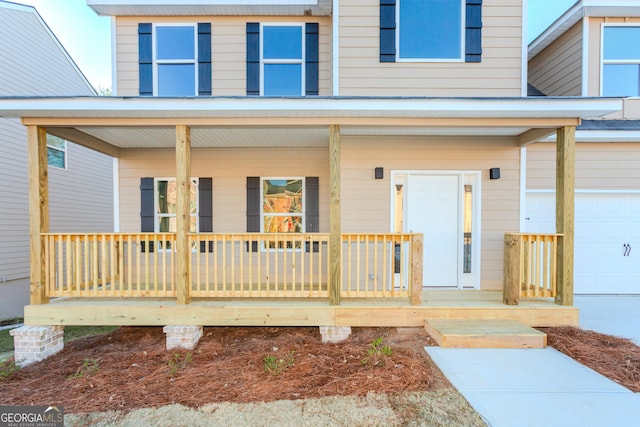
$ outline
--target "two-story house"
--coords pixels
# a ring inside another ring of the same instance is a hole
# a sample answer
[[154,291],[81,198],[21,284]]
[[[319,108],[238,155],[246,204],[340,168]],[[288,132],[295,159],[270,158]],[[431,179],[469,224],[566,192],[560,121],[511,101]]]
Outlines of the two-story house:
[[[0,1],[0,90],[0,96],[95,96],[94,90],[34,8],[4,1]],[[0,157],[0,265],[0,320],[23,316],[23,307],[29,304],[30,285],[29,240],[29,204],[26,129],[17,118],[1,118],[0,123],[0,145],[2,153]],[[62,232],[104,232],[113,230],[113,160],[109,157],[83,146],[49,134],[47,138],[46,155],[48,166],[51,230]]]
[[[637,167],[640,156],[640,109],[639,92],[640,70],[640,1],[583,0],[578,2],[529,45],[529,82],[547,96],[626,97],[622,111],[603,117],[604,120],[586,120],[578,127],[576,155],[575,293],[640,293],[640,265],[638,261],[640,244],[640,174]],[[526,149],[527,201],[525,231],[553,231],[554,200],[553,191],[554,183],[545,176],[554,167],[553,156],[555,139],[551,138]]]
[[[522,34],[524,10],[521,0],[306,0],[238,2],[193,0],[186,2],[87,0],[93,11],[113,18],[114,97],[0,99],[0,115],[21,117],[28,130],[32,169],[32,303],[26,310],[26,323],[36,325],[99,324],[166,325],[169,335],[189,325],[196,339],[202,325],[300,325],[339,328],[354,326],[423,326],[426,317],[518,318],[531,325],[577,324],[577,310],[572,306],[573,156],[575,129],[582,117],[598,117],[620,110],[621,101],[609,99],[526,98],[526,45]],[[43,129],[65,132],[74,141],[117,157],[118,233],[50,234],[46,206],[34,201],[47,195],[41,154]],[[558,221],[552,235],[520,235],[524,188],[522,147],[557,133],[557,169],[547,177],[556,182]],[[530,294],[539,299],[516,308],[503,304],[511,304]]]

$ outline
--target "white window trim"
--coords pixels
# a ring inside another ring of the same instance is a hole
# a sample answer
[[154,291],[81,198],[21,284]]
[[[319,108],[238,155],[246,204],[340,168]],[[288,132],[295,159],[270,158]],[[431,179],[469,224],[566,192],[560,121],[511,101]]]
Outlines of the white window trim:
[[465,63],[465,53],[466,49],[465,45],[466,41],[466,0],[460,0],[461,6],[460,45],[460,54],[459,58],[404,58],[400,56],[400,4],[402,0],[396,0],[396,25],[395,34],[396,62],[425,63]]
[[[158,181],[176,181],[176,177],[155,177],[154,180],[154,232],[159,234],[159,219],[164,217],[173,218],[178,216],[175,214],[160,214],[158,211]],[[196,209],[195,213],[190,215],[191,217],[195,216],[196,220],[196,232],[199,232],[199,216],[200,212],[199,205],[199,178],[195,177],[191,177],[191,182],[195,183],[197,191],[196,196]]]
[[640,65],[640,57],[635,60],[604,60],[604,45],[605,27],[636,27],[640,28],[640,22],[616,23],[600,23],[600,70],[599,95],[604,97],[604,68],[605,64],[636,64]]
[[[166,23],[152,23],[152,50],[153,72],[153,96],[158,96],[158,65],[165,64],[194,64],[194,91],[193,96],[198,96],[198,82],[199,78],[198,71],[198,31],[197,24],[193,23]],[[157,44],[156,29],[159,27],[192,27],[194,31],[194,56],[193,60],[180,59],[163,60],[159,60],[156,58],[157,50]]]
[[306,233],[306,181],[304,177],[290,176],[284,177],[280,177],[260,177],[260,232],[265,234],[264,227],[264,219],[265,215],[264,210],[264,180],[284,180],[286,181],[297,180],[302,180],[302,211],[300,214],[282,213],[270,214],[266,216],[301,216],[302,233]]
[[[306,91],[306,72],[305,68],[306,56],[306,40],[305,23],[279,22],[269,22],[267,23],[260,23],[260,46],[259,50],[260,58],[260,96],[264,96],[264,87],[265,75],[264,68],[265,64],[301,64],[301,85],[300,96],[304,96]],[[301,27],[301,54],[302,56],[300,60],[292,59],[265,59],[263,54],[264,48],[264,27],[273,27],[275,26]]]
[[50,162],[47,162],[48,166],[53,167],[60,170],[67,170],[68,168],[68,150],[67,152],[68,145],[68,141],[62,138],[60,138],[64,143],[64,148],[60,148],[52,145],[47,144],[47,151],[50,149],[62,152],[64,155],[64,167],[60,167],[49,163]]

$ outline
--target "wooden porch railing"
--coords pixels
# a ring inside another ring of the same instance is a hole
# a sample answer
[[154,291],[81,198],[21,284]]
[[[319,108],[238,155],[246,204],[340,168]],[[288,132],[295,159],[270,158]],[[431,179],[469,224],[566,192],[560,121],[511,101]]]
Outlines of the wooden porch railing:
[[[190,293],[192,297],[217,298],[221,297],[238,298],[328,298],[329,282],[329,235],[324,233],[294,233],[271,234],[249,233],[195,233],[189,235],[190,256],[189,271]],[[42,235],[44,247],[47,297],[176,297],[176,258],[173,250],[176,246],[176,235],[172,233],[83,233],[67,234],[47,233]],[[342,283],[341,296],[353,298],[391,298],[410,297],[413,303],[418,303],[421,290],[422,270],[422,255],[421,236],[410,234],[344,234],[342,248]]]
[[174,258],[171,248],[175,246],[175,233],[111,233],[89,234],[61,234],[47,233],[42,235],[44,243],[46,288],[49,297],[73,296],[79,297],[175,297],[175,272]]
[[504,262],[504,303],[511,305],[517,304],[520,298],[551,298],[557,296],[556,269],[558,243],[563,238],[561,234],[508,233],[507,233],[505,237]]

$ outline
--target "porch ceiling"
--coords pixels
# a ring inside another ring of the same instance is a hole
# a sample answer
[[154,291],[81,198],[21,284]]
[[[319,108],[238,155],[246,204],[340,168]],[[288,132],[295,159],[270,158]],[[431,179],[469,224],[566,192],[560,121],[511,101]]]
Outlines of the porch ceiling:
[[23,124],[45,126],[50,133],[115,156],[119,149],[140,148],[173,148],[175,144],[175,126],[181,124],[190,126],[192,130],[192,147],[323,147],[328,145],[329,125],[340,124],[341,134],[347,136],[398,137],[411,136],[440,137],[499,137],[512,138],[514,144],[526,144],[546,136],[558,127],[578,124],[583,117],[599,117],[622,109],[622,100],[607,98],[388,98],[354,97],[272,98],[238,97],[182,98],[177,99],[97,97],[59,98],[42,97],[38,98],[0,98],[0,117],[22,118]]

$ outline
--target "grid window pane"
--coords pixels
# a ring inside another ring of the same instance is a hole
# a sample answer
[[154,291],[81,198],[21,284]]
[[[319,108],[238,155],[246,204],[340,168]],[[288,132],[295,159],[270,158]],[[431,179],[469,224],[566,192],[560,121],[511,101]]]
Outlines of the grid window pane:
[[605,64],[603,67],[603,96],[639,96],[640,64]]
[[160,64],[158,67],[158,96],[195,96],[195,64]]
[[263,55],[264,59],[302,59],[302,28],[299,26],[265,26],[263,38]]
[[264,64],[264,95],[269,96],[298,96],[302,95],[302,68],[301,64]]
[[428,59],[461,59],[462,42],[461,38],[462,30],[462,0],[400,0],[399,7],[399,58]]
[[302,233],[302,216],[264,216],[264,233]]
[[66,167],[65,162],[65,151],[49,147],[47,149],[47,155],[48,165],[64,169]]
[[158,26],[156,29],[156,58],[160,60],[185,59],[195,59],[194,32],[194,27],[178,26]]
[[603,58],[606,60],[636,60],[640,61],[640,27],[626,27],[608,26],[604,28],[604,47]]

